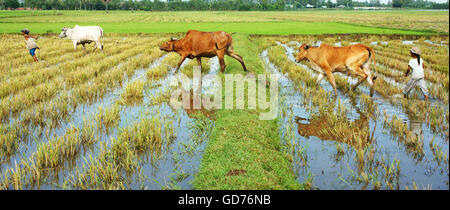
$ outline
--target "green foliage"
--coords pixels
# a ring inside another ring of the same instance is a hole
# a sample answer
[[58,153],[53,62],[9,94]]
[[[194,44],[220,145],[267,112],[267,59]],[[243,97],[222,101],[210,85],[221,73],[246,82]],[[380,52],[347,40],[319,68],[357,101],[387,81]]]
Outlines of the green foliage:
[[18,0],[5,0],[4,3],[5,8],[18,8],[20,5]]

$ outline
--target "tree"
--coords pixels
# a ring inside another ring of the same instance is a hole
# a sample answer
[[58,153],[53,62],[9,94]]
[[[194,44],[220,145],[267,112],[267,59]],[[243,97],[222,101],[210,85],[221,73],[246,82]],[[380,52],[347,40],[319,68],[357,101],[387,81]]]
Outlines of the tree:
[[20,4],[19,4],[18,0],[6,0],[5,2],[6,8],[14,8],[14,9],[19,7]]
[[327,3],[327,8],[332,8],[333,6],[333,2],[332,4],[331,0],[328,0]]
[[105,10],[107,14],[108,12],[108,4],[112,1],[110,0],[102,0],[105,4],[106,8]]
[[392,3],[392,7],[394,8],[398,8],[402,7],[403,1],[401,0],[393,0]]

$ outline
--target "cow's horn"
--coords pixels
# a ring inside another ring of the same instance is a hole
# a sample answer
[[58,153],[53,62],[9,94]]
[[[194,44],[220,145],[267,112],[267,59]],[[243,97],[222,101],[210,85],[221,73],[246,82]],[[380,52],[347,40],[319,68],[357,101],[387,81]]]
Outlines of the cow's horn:
[[173,41],[177,40],[177,38],[173,38],[172,36],[171,40]]

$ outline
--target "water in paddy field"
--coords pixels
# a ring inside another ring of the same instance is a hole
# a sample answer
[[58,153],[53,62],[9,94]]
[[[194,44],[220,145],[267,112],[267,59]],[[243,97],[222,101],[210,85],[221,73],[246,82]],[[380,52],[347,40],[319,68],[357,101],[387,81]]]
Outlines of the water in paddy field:
[[[376,93],[372,99],[378,107],[379,113],[374,116],[369,116],[362,111],[362,100],[360,96],[353,97],[338,91],[338,98],[345,107],[350,109],[347,119],[355,124],[358,129],[367,129],[373,137],[371,145],[363,150],[363,162],[358,157],[358,149],[353,145],[343,143],[332,135],[325,133],[324,129],[330,127],[323,118],[313,118],[310,109],[311,104],[306,102],[301,92],[297,89],[297,85],[286,75],[282,74],[277,66],[269,61],[268,50],[261,52],[261,57],[265,64],[267,71],[278,75],[280,89],[279,116],[281,120],[281,126],[280,131],[282,138],[287,139],[298,153],[293,158],[292,165],[300,183],[312,179],[313,188],[320,189],[400,189],[411,188],[415,185],[420,189],[449,189],[448,150],[449,152],[448,138],[442,133],[435,133],[428,127],[427,123],[419,120],[405,111],[400,107],[389,103],[390,98],[385,98]],[[383,112],[387,115],[389,120],[393,116],[399,117],[411,132],[423,140],[423,147],[416,147],[397,139],[396,135],[391,135],[389,129],[383,126],[384,120]],[[283,46],[289,59],[295,61],[295,49],[279,42],[278,45]],[[328,91],[333,90],[325,78],[318,88],[323,88]],[[441,102],[437,103],[431,101],[431,106],[442,106],[447,112],[448,104]],[[301,66],[314,76],[318,75],[307,66],[303,64],[296,64]],[[441,150],[445,155],[443,160],[437,159],[435,154]],[[368,87],[359,86],[363,93],[368,94]],[[349,77],[349,83],[354,84],[353,80]]]
[[[374,189],[380,183],[382,189],[388,189],[387,183],[391,184],[392,189],[412,188],[414,184],[419,188],[448,189],[448,139],[441,133],[432,131],[427,123],[419,120],[391,101],[398,100],[401,96],[384,97],[376,92],[372,99],[380,111],[373,117],[364,112],[363,94],[368,95],[370,89],[365,85],[359,86],[360,95],[351,95],[339,89],[336,103],[348,109],[345,119],[355,124],[358,129],[369,131],[374,137],[371,141],[371,147],[365,147],[363,161],[358,160],[359,151],[355,145],[343,143],[341,139],[322,131],[330,125],[321,117],[314,117],[314,105],[299,91],[298,86],[289,76],[281,73],[279,67],[269,61],[267,49],[260,54],[261,60],[265,63],[267,71],[276,74],[279,78],[280,91],[279,104],[280,134],[285,143],[289,141],[296,152],[292,162],[292,166],[299,182],[311,181],[315,189]],[[120,79],[120,83],[106,89],[105,94],[92,101],[79,103],[69,111],[68,118],[60,121],[58,126],[47,130],[46,125],[31,127],[31,133],[27,141],[21,141],[18,150],[6,161],[0,163],[0,175],[33,156],[37,151],[41,143],[48,143],[66,134],[70,127],[85,128],[84,121],[99,113],[99,110],[112,107],[120,101],[128,85],[138,81],[144,83],[143,98],[135,103],[119,105],[119,119],[116,125],[108,129],[101,129],[95,133],[99,140],[89,147],[83,147],[79,153],[54,170],[44,168],[50,175],[42,180],[39,187],[34,184],[23,187],[27,189],[72,189],[66,182],[89,166],[96,158],[106,156],[101,153],[103,145],[110,146],[123,130],[138,124],[145,119],[155,118],[163,122],[162,132],[173,129],[173,139],[162,139],[169,143],[156,152],[151,149],[138,153],[139,170],[119,177],[127,180],[126,189],[193,189],[191,183],[201,161],[203,152],[214,124],[212,112],[204,110],[198,111],[191,109],[174,109],[168,105],[166,94],[171,91],[170,80],[176,77],[174,69],[170,69],[166,76],[151,81],[147,76],[148,70],[160,65],[170,58],[167,53],[151,62],[146,68],[132,70],[133,74]],[[395,116],[415,135],[423,139],[423,147],[415,147],[402,140],[398,140],[383,124],[387,121],[383,116],[385,111],[388,120]],[[289,60],[294,61],[296,49],[290,46],[300,46],[300,42],[289,42],[289,45],[278,43],[284,49]],[[219,89],[219,84],[204,79],[201,92],[207,95]],[[216,75],[220,69],[217,57],[203,60],[210,63],[208,75]],[[114,68],[126,66],[126,61],[135,58],[144,58],[144,53],[136,53],[117,64]],[[444,106],[447,114],[448,102],[433,98],[429,106]],[[317,88],[329,92],[333,90],[326,77]],[[402,88],[404,84],[393,79],[385,78],[386,83],[394,87]],[[316,72],[303,63],[294,63],[312,75],[317,76]],[[424,40],[427,44],[446,47],[448,53],[447,43]],[[344,74],[338,74],[351,84],[355,84],[357,79]],[[21,113],[10,117],[9,123],[22,118]],[[413,100],[423,99],[420,93],[412,92]],[[384,46],[389,42],[372,42],[373,45]],[[63,92],[69,95],[74,94],[71,90],[65,88]],[[440,159],[436,157],[441,151],[446,155]],[[343,46],[345,41],[333,43],[337,46]],[[189,58],[181,66],[186,69]],[[323,42],[317,39],[315,45],[319,45]],[[372,150],[374,155],[373,159],[369,160]],[[86,84],[95,84],[90,79]],[[421,41],[410,41],[415,45]],[[58,100],[62,93],[57,93]],[[426,83],[430,86],[437,84]],[[369,181],[365,182],[365,176]]]
[[[155,81],[148,81],[146,75],[147,70],[160,65],[163,60],[167,58],[167,54],[157,59],[146,68],[136,70],[132,76],[126,77],[119,86],[111,89],[100,99],[91,103],[79,104],[70,114],[69,120],[61,123],[59,127],[53,129],[46,135],[38,135],[39,128],[33,129],[33,135],[27,143],[19,148],[18,152],[7,161],[0,165],[0,172],[14,168],[16,163],[20,163],[21,159],[32,156],[37,150],[39,143],[46,143],[53,139],[50,137],[62,136],[72,126],[83,128],[84,119],[97,113],[100,107],[107,108],[118,102],[127,85],[137,81],[141,81],[147,84],[144,89],[144,97],[141,102],[129,105],[122,105],[120,109],[120,119],[117,126],[107,130],[102,130],[96,134],[100,139],[95,145],[89,148],[83,148],[81,153],[71,160],[60,169],[55,171],[44,181],[39,186],[33,185],[24,188],[29,189],[72,189],[67,184],[67,180],[87,167],[87,163],[93,162],[89,157],[95,158],[100,155],[101,144],[110,145],[113,138],[117,138],[120,131],[140,122],[144,118],[157,117],[163,122],[169,122],[162,127],[163,132],[170,128],[163,127],[169,125],[174,131],[174,138],[168,146],[163,148],[161,153],[155,154],[144,152],[139,154],[139,160],[140,170],[134,174],[127,175],[126,179],[131,180],[126,188],[135,189],[192,189],[191,181],[198,168],[211,129],[214,124],[213,120],[207,118],[202,120],[197,119],[193,114],[197,113],[191,110],[173,109],[167,102],[153,103],[154,98],[171,90],[169,81],[175,71],[174,67],[169,71],[167,76]],[[208,75],[217,74],[219,66],[217,58],[212,58],[210,62],[210,70]],[[217,87],[206,80],[201,90],[206,94]],[[181,67],[181,69],[185,67],[189,60],[186,60]],[[120,67],[121,63],[115,67]]]

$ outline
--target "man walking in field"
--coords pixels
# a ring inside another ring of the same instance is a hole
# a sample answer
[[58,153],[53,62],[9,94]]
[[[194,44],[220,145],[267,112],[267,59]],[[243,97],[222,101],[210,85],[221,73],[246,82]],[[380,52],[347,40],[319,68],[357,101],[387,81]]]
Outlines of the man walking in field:
[[412,72],[411,75],[412,75],[410,80],[407,84],[405,88],[403,93],[404,93],[405,98],[407,98],[410,91],[416,86],[418,86],[421,90],[424,96],[426,102],[427,100],[428,102],[429,95],[428,97],[428,92],[424,78],[424,63],[422,58],[421,57],[421,52],[419,48],[418,47],[414,47],[410,50],[410,54],[412,58],[409,63],[407,71],[404,76],[407,77],[410,72]]
[[36,38],[37,40],[37,36],[33,36],[29,35],[30,31],[29,29],[25,28],[26,29],[22,29],[21,32],[25,39],[25,42],[27,50],[29,50],[30,55],[33,57],[34,61],[34,62],[38,62],[38,60],[35,53],[36,49],[40,49],[37,45],[35,41]]

